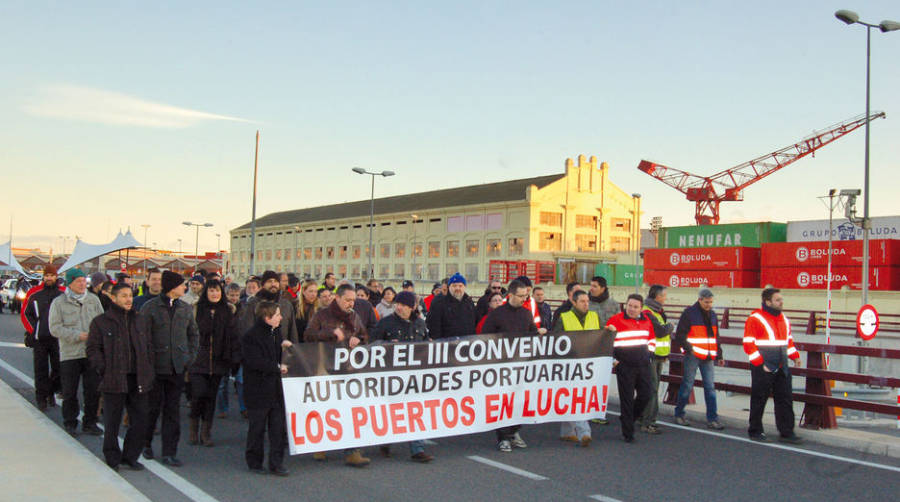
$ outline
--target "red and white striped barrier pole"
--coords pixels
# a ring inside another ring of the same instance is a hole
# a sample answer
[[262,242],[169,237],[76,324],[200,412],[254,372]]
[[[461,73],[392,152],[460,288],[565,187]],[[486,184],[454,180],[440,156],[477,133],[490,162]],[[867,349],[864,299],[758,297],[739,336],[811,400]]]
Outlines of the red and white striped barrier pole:
[[[898,388],[897,391],[897,403],[899,407],[900,405],[900,388]],[[898,415],[898,417],[897,428],[900,429],[900,415]]]

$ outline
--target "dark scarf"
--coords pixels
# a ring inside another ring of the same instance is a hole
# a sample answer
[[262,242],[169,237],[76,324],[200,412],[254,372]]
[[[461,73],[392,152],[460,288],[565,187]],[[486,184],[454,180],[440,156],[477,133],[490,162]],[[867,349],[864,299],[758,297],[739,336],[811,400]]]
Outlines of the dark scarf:
[[591,301],[601,303],[609,299],[610,295],[608,287],[599,297],[597,297],[589,295],[589,298]]
[[648,307],[655,312],[660,314],[664,314],[664,309],[662,305],[656,299],[647,298],[643,304]]
[[263,288],[257,292],[255,296],[262,300],[272,301],[273,302],[278,303],[281,297],[280,291],[277,291],[274,293],[269,292],[267,289]]
[[779,317],[782,313],[782,311],[768,306],[763,302],[762,307],[763,310],[774,317]]
[[353,316],[355,315],[355,311],[351,310],[349,313],[341,309],[336,300],[329,305],[330,312],[335,318],[349,326],[353,326]]

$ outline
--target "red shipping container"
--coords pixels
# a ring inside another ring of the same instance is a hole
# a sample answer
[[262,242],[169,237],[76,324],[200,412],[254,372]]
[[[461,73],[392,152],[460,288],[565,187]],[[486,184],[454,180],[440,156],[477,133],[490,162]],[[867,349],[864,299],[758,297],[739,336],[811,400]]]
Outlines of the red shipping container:
[[760,270],[760,249],[747,247],[718,247],[716,248],[681,248],[659,249],[646,249],[644,256],[644,265],[646,269],[663,270],[713,270],[717,269],[726,270]]
[[[803,267],[766,267],[761,270],[761,284],[782,288],[797,289],[827,289],[827,267],[807,266]],[[869,287],[873,290],[900,290],[900,267],[882,266],[878,267],[870,267]],[[853,289],[862,289],[862,271],[861,266],[845,267],[836,267],[832,266],[832,289],[838,289],[846,285]]]
[[671,287],[684,287],[693,288],[705,285],[712,287],[747,288],[758,288],[760,283],[759,272],[755,271],[728,270],[684,271],[658,270],[645,270],[644,279],[645,284],[658,284]]
[[[762,267],[803,267],[818,266],[827,267],[828,259],[828,241],[818,241],[816,242],[802,242],[768,243],[762,245]],[[869,260],[870,267],[875,266],[900,266],[900,241],[894,240],[881,239],[870,241]],[[832,241],[832,266],[861,266],[863,254],[863,243],[860,239],[851,241]]]

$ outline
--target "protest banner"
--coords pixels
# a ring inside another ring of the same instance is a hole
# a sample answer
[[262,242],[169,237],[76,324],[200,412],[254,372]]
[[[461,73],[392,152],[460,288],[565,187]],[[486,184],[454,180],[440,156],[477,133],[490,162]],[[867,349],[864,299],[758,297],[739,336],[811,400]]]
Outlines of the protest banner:
[[509,425],[605,418],[612,362],[613,331],[595,330],[542,335],[497,334],[463,337],[459,339],[409,343],[377,343],[349,348],[343,344],[312,343],[296,344],[284,351],[283,362],[289,368],[282,380],[284,392],[290,454],[296,454],[401,442],[488,431]]

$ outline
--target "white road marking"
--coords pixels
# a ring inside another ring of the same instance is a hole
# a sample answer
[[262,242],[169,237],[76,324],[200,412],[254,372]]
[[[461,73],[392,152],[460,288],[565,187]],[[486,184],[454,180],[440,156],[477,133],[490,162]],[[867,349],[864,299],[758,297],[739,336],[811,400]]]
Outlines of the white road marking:
[[[151,472],[190,499],[196,502],[220,502],[208,494],[200,488],[186,480],[161,464],[155,461],[146,461],[142,464]],[[2,359],[0,359],[0,367],[8,371],[21,380],[31,386],[35,386],[32,378],[18,370]],[[119,442],[121,447],[123,439],[119,436]],[[102,424],[97,424],[99,428],[103,429]]]
[[22,348],[26,348],[25,344],[23,343],[4,342],[0,342],[0,347],[5,347]]
[[[697,427],[683,426],[667,422],[659,421],[657,423],[667,427],[709,435],[746,443],[788,451],[843,462],[896,472],[900,473],[900,467],[854,459],[785,445],[781,444],[757,442],[745,437],[741,437],[704,429]],[[607,411],[607,414],[620,415],[617,412]]]
[[468,456],[469,459],[487,465],[515,474],[534,480],[540,481],[549,479],[543,476],[495,461],[479,456]]
[[588,498],[602,502],[623,502],[618,499],[613,498],[605,496],[600,494],[595,494],[597,495],[592,495],[588,497]]

